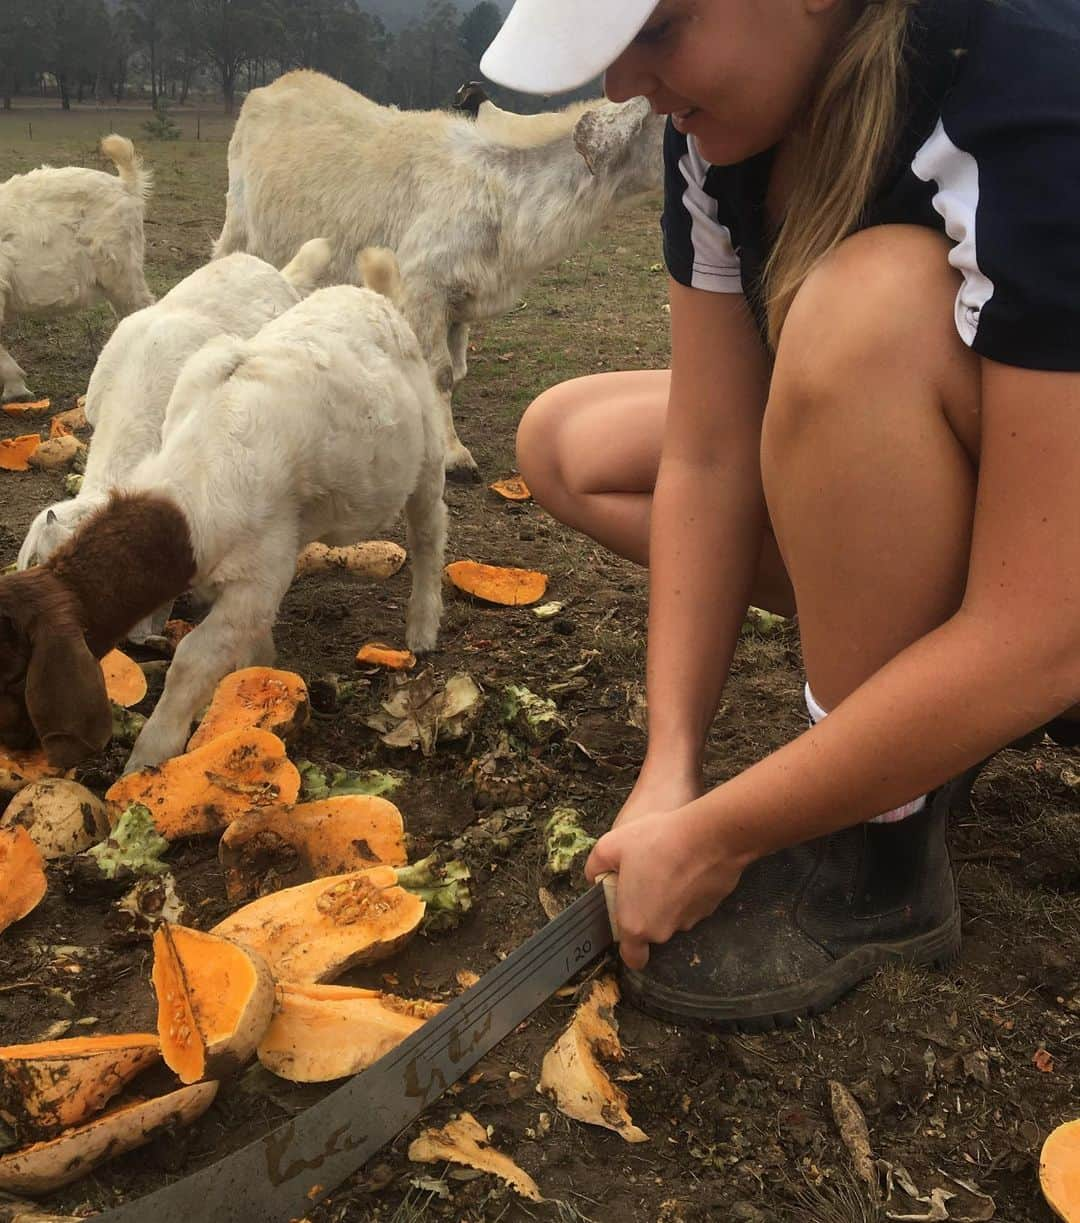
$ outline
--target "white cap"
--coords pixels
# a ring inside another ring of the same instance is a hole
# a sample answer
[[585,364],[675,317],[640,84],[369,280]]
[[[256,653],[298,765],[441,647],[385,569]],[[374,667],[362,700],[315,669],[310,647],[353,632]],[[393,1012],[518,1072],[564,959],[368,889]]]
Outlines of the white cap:
[[558,93],[578,88],[604,72],[634,40],[659,0],[517,0],[500,31],[479,64],[484,75],[497,84],[525,92],[541,94]]

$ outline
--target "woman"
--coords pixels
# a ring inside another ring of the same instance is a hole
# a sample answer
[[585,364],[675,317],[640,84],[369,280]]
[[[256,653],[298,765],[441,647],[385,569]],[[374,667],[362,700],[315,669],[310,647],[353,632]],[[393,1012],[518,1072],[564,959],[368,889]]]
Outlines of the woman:
[[[578,85],[606,67],[606,94],[616,102],[640,94],[667,115],[664,241],[671,278],[672,370],[587,377],[552,389],[531,406],[519,427],[519,463],[538,499],[559,518],[651,569],[648,670],[650,734],[644,767],[612,830],[597,843],[586,872],[618,871],[621,948],[629,994],[649,1011],[732,1026],[765,1028],[823,1008],[885,961],[945,962],[959,947],[960,918],[945,839],[946,823],[988,755],[1046,723],[1059,742],[1077,743],[1080,688],[1080,104],[1080,0],[560,0],[519,0],[483,65],[496,82],[548,93]],[[748,602],[799,617],[812,729],[731,781],[703,793],[702,751]]]

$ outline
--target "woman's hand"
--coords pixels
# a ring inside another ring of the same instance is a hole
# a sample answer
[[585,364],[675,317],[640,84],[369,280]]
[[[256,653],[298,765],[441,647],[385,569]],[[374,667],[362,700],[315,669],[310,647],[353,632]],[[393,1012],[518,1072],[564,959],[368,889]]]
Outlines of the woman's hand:
[[695,806],[639,813],[622,822],[598,841],[585,866],[589,881],[610,870],[618,873],[617,910],[621,956],[628,967],[641,971],[648,961],[650,943],[665,943],[675,932],[688,930],[708,915],[732,892],[751,857],[729,850],[714,824],[706,824]]

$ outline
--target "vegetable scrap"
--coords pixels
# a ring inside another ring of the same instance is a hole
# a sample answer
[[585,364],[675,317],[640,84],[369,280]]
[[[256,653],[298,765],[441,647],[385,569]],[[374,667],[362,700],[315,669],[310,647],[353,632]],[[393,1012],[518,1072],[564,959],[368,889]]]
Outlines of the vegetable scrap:
[[388,541],[367,541],[343,547],[330,547],[321,543],[313,543],[306,546],[299,555],[297,565],[297,576],[336,570],[375,580],[386,580],[398,572],[406,561],[406,551],[398,545]]
[[590,982],[568,1028],[544,1057],[538,1091],[552,1098],[559,1110],[569,1117],[612,1130],[631,1143],[647,1142],[648,1136],[634,1124],[628,1112],[626,1094],[614,1085],[601,1065],[601,1061],[623,1062],[625,1055],[618,1037],[613,1008],[621,996],[613,976]]
[[161,765],[124,775],[106,793],[106,800],[118,813],[134,801],[149,809],[158,832],[170,841],[216,833],[253,808],[294,802],[299,792],[300,778],[295,766],[288,760],[282,740],[266,730],[248,729],[225,733],[193,751],[166,761]]
[[306,984],[330,981],[352,966],[374,963],[393,954],[412,938],[419,928],[426,907],[424,901],[398,884],[394,867],[380,866],[287,888],[252,902],[214,926],[212,933],[231,938],[263,956],[277,981]]
[[296,673],[265,667],[249,667],[228,674],[218,684],[207,710],[187,744],[187,751],[192,752],[227,733],[251,729],[268,731],[286,742],[301,732],[310,720],[310,705],[306,683]]
[[445,569],[446,577],[455,588],[485,602],[506,606],[525,606],[538,602],[545,594],[548,583],[548,576],[539,572],[516,568],[498,567],[468,560],[461,560],[447,565]]

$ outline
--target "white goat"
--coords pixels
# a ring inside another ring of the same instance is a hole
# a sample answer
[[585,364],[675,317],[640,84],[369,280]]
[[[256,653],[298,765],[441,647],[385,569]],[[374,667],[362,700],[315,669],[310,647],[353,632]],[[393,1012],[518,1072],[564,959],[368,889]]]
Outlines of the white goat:
[[[445,544],[444,459],[439,400],[415,337],[387,295],[351,285],[320,289],[246,340],[221,336],[202,347],[184,366],[170,399],[159,452],[144,459],[120,492],[44,565],[0,578],[0,609],[22,627],[14,639],[29,653],[18,674],[25,675],[25,710],[40,741],[65,760],[87,754],[106,733],[108,707],[99,671],[84,664],[110,649],[134,622],[190,585],[214,604],[205,619],[181,641],[170,666],[163,695],[137,740],[127,769],[149,766],[182,751],[194,717],[224,673],[273,658],[272,626],[281,600],[293,579],[298,550],[314,540],[340,546],[377,534],[404,509],[413,575],[405,641],[416,652],[436,645],[442,605],[442,563]],[[401,292],[396,265],[389,251],[363,253],[364,279],[394,298]],[[11,685],[0,710],[5,731],[20,720]]]
[[[209,264],[189,275],[158,301],[121,321],[103,348],[90,379],[86,399],[86,417],[94,429],[79,495],[44,509],[33,519],[16,561],[20,570],[47,560],[91,513],[105,505],[113,488],[123,487],[140,460],[158,450],[168,401],[184,363],[209,340],[222,335],[249,338],[312,291],[329,265],[332,250],[324,239],[313,239],[304,245],[282,272],[255,256],[240,253]],[[130,636],[137,642],[161,626],[143,622]]]
[[312,71],[295,71],[247,95],[229,146],[229,182],[225,224],[215,247],[215,257],[243,249],[275,262],[312,231],[326,236],[334,247],[333,279],[352,280],[352,250],[373,243],[395,250],[404,282],[403,311],[415,331],[443,400],[449,474],[475,479],[476,464],[456,435],[451,409],[452,387],[465,376],[468,324],[498,316],[516,304],[531,278],[575,249],[617,205],[660,186],[662,122],[643,99],[592,108],[578,120],[572,133],[538,147],[515,148],[493,141],[465,117],[444,112],[406,112],[378,105],[343,85]]
[[[154,302],[143,273],[144,243],[143,218],[151,180],[129,140],[114,133],[101,141],[101,152],[116,165],[119,177],[83,167],[43,168],[9,178],[0,188],[0,327],[6,318],[23,314],[40,314],[82,309],[105,298],[120,316]],[[0,403],[32,398],[22,369],[0,344]]]
[[479,131],[498,143],[525,148],[549,143],[570,133],[584,114],[604,104],[601,99],[574,102],[560,111],[521,114],[504,110],[490,100],[482,84],[474,81],[462,85],[455,98],[454,109],[472,117]]

